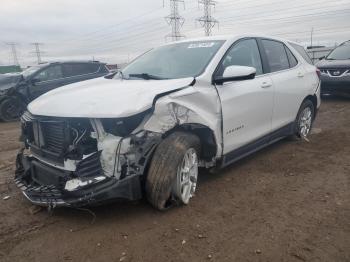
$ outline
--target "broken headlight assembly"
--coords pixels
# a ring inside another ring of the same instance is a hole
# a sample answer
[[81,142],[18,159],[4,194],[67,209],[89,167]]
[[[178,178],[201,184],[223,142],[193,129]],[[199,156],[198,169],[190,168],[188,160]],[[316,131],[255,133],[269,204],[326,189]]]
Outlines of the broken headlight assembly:
[[125,137],[131,134],[142,122],[145,118],[150,112],[150,110],[148,110],[128,117],[118,118],[107,118],[101,119],[102,124],[105,132],[120,137]]

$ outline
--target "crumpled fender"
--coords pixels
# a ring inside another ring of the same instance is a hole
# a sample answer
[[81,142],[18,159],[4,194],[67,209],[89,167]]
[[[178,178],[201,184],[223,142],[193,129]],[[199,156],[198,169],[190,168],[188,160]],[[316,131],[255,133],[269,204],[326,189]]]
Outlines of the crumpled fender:
[[206,126],[211,129],[214,133],[217,145],[217,157],[220,157],[222,153],[221,112],[221,103],[214,87],[201,87],[189,86],[189,87],[162,97],[155,101],[153,113],[145,124],[144,126],[144,130],[160,133],[164,133],[179,125],[188,124],[198,124]]

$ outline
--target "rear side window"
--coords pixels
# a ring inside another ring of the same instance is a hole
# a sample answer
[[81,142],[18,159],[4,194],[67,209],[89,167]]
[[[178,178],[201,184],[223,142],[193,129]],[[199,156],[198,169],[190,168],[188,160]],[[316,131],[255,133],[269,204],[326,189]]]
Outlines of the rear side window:
[[312,61],[303,47],[299,45],[293,43],[289,43],[305,60],[308,63],[312,65],[313,65],[313,62]]
[[87,63],[70,63],[72,64],[66,63],[68,64],[63,64],[63,72],[65,77],[69,77],[82,75],[94,73],[98,71],[100,65],[99,64]]
[[290,68],[291,68],[295,67],[298,63],[298,61],[297,60],[288,47],[285,46],[285,50],[286,50],[289,62]]
[[100,65],[100,73],[108,73],[109,72],[105,65],[101,64],[103,65]]
[[289,63],[286,51],[285,50],[284,45],[283,43],[271,40],[262,40],[262,42],[265,52],[267,56],[268,63],[271,72],[281,71],[282,70],[289,69]]

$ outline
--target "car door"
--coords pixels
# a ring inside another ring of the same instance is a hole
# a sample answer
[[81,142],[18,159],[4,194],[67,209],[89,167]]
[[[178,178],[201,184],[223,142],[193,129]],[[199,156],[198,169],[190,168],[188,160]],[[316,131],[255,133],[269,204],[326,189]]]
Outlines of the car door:
[[227,66],[235,65],[255,67],[256,71],[256,75],[254,79],[248,80],[227,82],[217,88],[222,104],[223,128],[224,154],[228,153],[251,143],[257,142],[271,131],[271,120],[273,108],[273,86],[269,76],[264,75],[264,68],[261,58],[256,39],[251,38],[240,40],[233,45],[224,56],[214,76],[221,76]]
[[31,99],[34,99],[43,94],[51,90],[61,86],[63,81],[62,69],[60,64],[54,64],[47,67],[46,67],[41,70],[31,78],[29,90],[29,92]]
[[295,119],[300,106],[305,96],[305,70],[303,64],[299,63],[289,48],[283,43],[275,40],[265,39],[260,39],[263,51],[265,52],[267,63],[269,67],[271,78],[275,89],[274,102],[274,108],[272,120],[272,129],[276,130],[294,122]]

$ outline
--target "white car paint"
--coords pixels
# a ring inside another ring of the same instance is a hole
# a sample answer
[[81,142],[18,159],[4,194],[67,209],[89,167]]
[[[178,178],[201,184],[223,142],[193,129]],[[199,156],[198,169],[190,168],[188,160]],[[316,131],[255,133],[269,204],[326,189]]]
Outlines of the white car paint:
[[[266,37],[253,35],[223,36],[185,40],[181,42],[192,41],[225,40],[225,42],[211,60],[202,74],[194,78],[188,78],[168,80],[134,80],[106,79],[102,78],[78,83],[54,90],[38,98],[29,105],[28,109],[33,115],[59,117],[70,117],[89,118],[96,122],[100,118],[115,118],[132,116],[153,107],[153,111],[145,119],[136,130],[141,131],[148,131],[162,134],[179,125],[188,124],[198,124],[208,127],[214,133],[217,152],[211,163],[213,165],[226,154],[268,134],[289,123],[294,121],[301,103],[306,96],[317,96],[319,105],[319,81],[316,75],[316,68],[306,63],[300,55],[283,39],[267,37],[267,38],[283,42],[293,53],[299,61],[299,65],[294,68],[282,71],[260,75],[251,80],[227,82],[220,86],[213,85],[212,80],[213,74],[221,60],[227,51],[237,40],[249,37]],[[99,150],[106,150],[106,154],[102,154],[103,164],[110,174],[112,166],[106,162],[115,150],[121,137],[114,137],[113,147],[102,136],[99,140]],[[299,73],[304,76],[298,78]],[[175,92],[167,94],[170,90]],[[161,98],[155,98],[162,94]]]
[[56,117],[76,117],[99,118],[110,118],[127,117],[144,111],[152,107],[152,104],[156,95],[188,86],[192,83],[193,78],[176,79],[159,81],[151,80],[134,80],[130,81],[119,79],[106,79],[102,77],[96,79],[80,82],[62,87],[49,92],[41,96],[28,105],[28,109],[32,114]]

